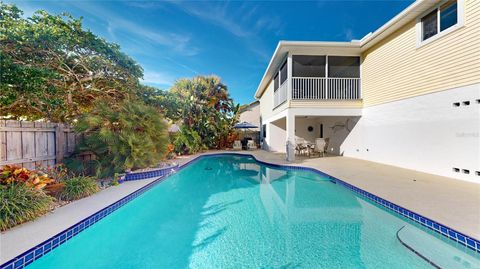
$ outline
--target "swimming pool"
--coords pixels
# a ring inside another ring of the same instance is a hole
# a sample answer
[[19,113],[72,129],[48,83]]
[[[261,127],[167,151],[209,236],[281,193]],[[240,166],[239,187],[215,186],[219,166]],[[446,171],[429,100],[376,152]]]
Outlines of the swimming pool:
[[350,190],[326,177],[309,171],[291,170],[260,164],[250,157],[228,156],[205,157],[186,167],[61,245],[31,264],[28,268],[359,268],[433,268],[420,254],[442,267],[463,268],[477,268],[479,259],[478,254],[441,237],[400,216],[395,215],[360,197]]

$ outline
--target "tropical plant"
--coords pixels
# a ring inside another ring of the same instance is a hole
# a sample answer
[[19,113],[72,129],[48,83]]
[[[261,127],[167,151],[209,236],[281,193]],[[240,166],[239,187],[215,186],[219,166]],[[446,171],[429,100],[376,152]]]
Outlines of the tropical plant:
[[119,46],[95,35],[91,32],[82,28],[82,21],[64,13],[60,15],[52,15],[44,11],[38,11],[28,18],[22,16],[23,12],[13,4],[5,4],[0,1],[0,70],[0,116],[12,118],[21,118],[34,120],[42,118],[58,122],[69,122],[73,120],[80,114],[91,109],[95,100],[100,98],[115,102],[125,99],[129,95],[136,92],[139,78],[143,76],[143,70],[133,59],[121,52]]
[[174,139],[173,143],[175,152],[182,154],[192,154],[196,153],[205,148],[199,135],[196,131],[189,128],[185,126],[182,126]]
[[14,165],[6,165],[0,169],[0,185],[23,184],[31,188],[34,188],[38,190],[43,189],[47,184],[51,184],[55,182],[49,175],[44,173],[40,171],[30,170]]
[[[175,144],[175,151],[179,153],[185,153],[182,151],[194,152],[202,148],[221,148],[226,146],[228,138],[234,132],[233,127],[238,120],[238,110],[239,106],[234,104],[228,93],[227,87],[221,81],[221,79],[215,76],[200,76],[190,79],[181,79],[176,82],[169,91],[155,91],[151,89],[144,89],[143,99],[150,104],[155,106],[162,110],[172,121],[181,123],[183,129],[172,142]],[[196,141],[191,141],[191,147],[189,147],[185,141],[197,135],[199,136],[201,145],[195,145]]]
[[64,185],[63,191],[59,194],[60,196],[59,198],[62,200],[70,201],[79,199],[85,197],[89,196],[99,191],[99,188],[95,179],[96,178],[84,176],[70,178],[64,181],[65,187]]
[[18,183],[13,183],[8,185],[0,185],[0,229],[2,231],[21,223],[32,220],[44,214],[50,210],[53,202],[53,198],[45,194],[43,191],[34,189],[24,184]]
[[101,101],[97,103],[92,111],[81,116],[75,126],[76,131],[82,134],[83,138],[77,146],[77,152],[90,151],[96,156],[94,163],[98,177],[111,176],[116,172],[122,172],[128,169],[144,168],[158,163],[165,155],[168,143],[166,122],[158,111],[142,102],[133,100],[115,104]]
[[43,166],[37,167],[38,170],[44,172],[42,173],[48,174],[50,178],[54,179],[57,182],[61,182],[69,178],[71,175],[67,168],[64,164],[59,163],[59,164],[52,165],[44,167]]

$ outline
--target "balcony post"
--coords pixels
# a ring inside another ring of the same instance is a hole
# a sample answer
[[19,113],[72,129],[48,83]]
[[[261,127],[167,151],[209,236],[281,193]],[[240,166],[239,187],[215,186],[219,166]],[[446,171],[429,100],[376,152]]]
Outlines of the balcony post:
[[287,60],[287,102],[289,102],[292,98],[292,54],[289,52]]
[[328,55],[326,55],[326,59],[325,72],[325,99],[329,99],[329,94],[328,96],[329,88],[329,82],[328,65],[328,57],[329,59]]
[[296,144],[295,139],[295,115],[290,109],[287,113],[286,118],[286,160],[289,162],[293,162],[295,159],[295,148]]

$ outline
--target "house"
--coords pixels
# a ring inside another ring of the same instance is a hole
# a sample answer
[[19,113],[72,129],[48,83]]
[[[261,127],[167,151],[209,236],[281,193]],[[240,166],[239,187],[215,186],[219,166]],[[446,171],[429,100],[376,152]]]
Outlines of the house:
[[[240,110],[239,122],[246,122],[251,123],[251,124],[256,126],[260,126],[260,102],[257,100],[241,107]],[[253,128],[250,130],[255,131],[260,131],[260,128]]]
[[299,41],[280,41],[254,95],[260,103],[261,132],[265,139],[263,148],[270,151],[286,153],[287,160],[294,161],[296,140],[300,138],[314,142],[316,138],[329,138],[327,149],[330,154],[352,157],[480,183],[480,0],[452,0],[444,1],[418,0],[377,30],[361,39],[347,42]]

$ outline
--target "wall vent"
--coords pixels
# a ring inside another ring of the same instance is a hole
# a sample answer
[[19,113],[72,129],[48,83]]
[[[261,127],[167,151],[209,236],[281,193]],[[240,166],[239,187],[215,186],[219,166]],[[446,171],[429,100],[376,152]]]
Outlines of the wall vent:
[[476,99],[476,103],[479,104],[480,104],[480,99]]
[[456,102],[454,103],[453,104],[454,107],[459,107],[460,106],[460,102]]
[[480,171],[476,171],[475,174],[478,176],[480,176]]
[[458,172],[456,173],[460,172],[460,169],[459,168],[455,168],[455,166],[452,170],[454,171],[452,172]]
[[470,172],[470,170],[466,169],[462,169],[462,172],[465,174],[469,174]]
[[470,101],[464,101],[461,103],[465,106],[466,106],[470,105]]

